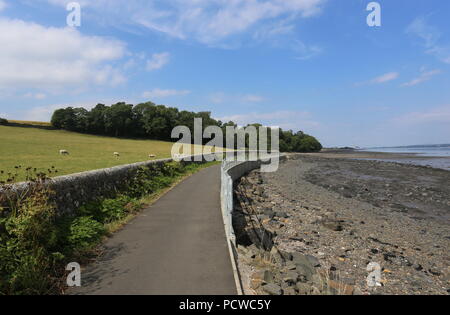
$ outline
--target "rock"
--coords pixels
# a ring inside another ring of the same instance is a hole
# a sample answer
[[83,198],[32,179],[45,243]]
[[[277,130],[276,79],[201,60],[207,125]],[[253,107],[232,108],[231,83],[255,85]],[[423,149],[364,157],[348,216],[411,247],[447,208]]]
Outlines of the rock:
[[314,273],[313,269],[311,269],[305,265],[297,264],[296,268],[296,272],[300,275],[299,276],[300,281],[304,282],[309,281]]
[[265,221],[271,219],[270,217],[264,214],[259,214],[261,215],[257,215],[257,219],[260,221]]
[[362,290],[358,287],[355,287],[353,293],[353,295],[359,295],[357,296],[365,295]]
[[296,286],[298,291],[299,295],[309,295],[311,293],[312,289],[312,287],[308,284],[299,282]]
[[306,255],[306,257],[311,264],[312,265],[315,267],[320,267],[321,265],[320,261],[315,257],[311,255]]
[[270,254],[272,261],[278,265],[283,265],[284,263],[284,259],[277,249],[274,247],[273,247],[270,253]]
[[271,283],[270,283],[262,286],[262,290],[269,295],[272,295],[276,296],[278,295],[282,295],[282,291],[281,287],[275,284]]
[[259,279],[251,279],[250,282],[250,287],[255,290],[259,288],[260,288],[263,283],[263,281]]
[[279,253],[283,256],[286,261],[292,261],[292,254],[288,252],[284,251],[279,251]]
[[422,271],[423,270],[423,266],[419,264],[414,264],[413,267],[416,271]]
[[261,270],[263,271],[258,271],[254,273],[251,277],[252,280],[257,280],[265,283],[269,283],[274,281],[274,276],[272,272],[268,270]]
[[321,295],[322,293],[322,291],[318,288],[314,286],[312,286],[311,293],[313,295]]
[[299,253],[293,253],[293,262],[296,266],[296,270],[299,275],[302,279],[304,281],[308,281],[311,279],[312,275],[316,273],[314,266],[311,263],[307,256],[304,255]]
[[266,270],[264,273],[264,277],[263,279],[265,283],[269,283],[274,281],[274,274],[270,271]]
[[314,274],[313,276],[312,274],[311,280],[312,284],[317,287],[324,287],[325,285],[325,283],[321,276],[318,274]]
[[295,270],[296,268],[296,264],[291,261],[290,261],[286,263],[285,269],[288,270]]
[[299,275],[297,272],[293,271],[289,271],[287,272],[282,274],[282,280],[287,283],[294,284],[296,284],[298,279]]
[[343,222],[338,220],[324,220],[323,222],[322,220],[322,225],[326,228],[327,228],[333,231],[340,232],[344,230]]
[[279,211],[281,212],[276,212],[275,215],[276,216],[279,218],[288,218],[289,216],[284,212]]
[[432,275],[436,276],[440,276],[441,274],[441,272],[434,267],[433,267],[428,270]]
[[275,215],[272,209],[270,208],[265,208],[264,210],[264,214],[271,218],[272,219]]
[[253,259],[255,259],[257,255],[255,251],[249,248],[248,247],[247,251],[244,256],[244,259],[249,262],[253,261]]
[[289,296],[297,295],[297,294],[296,290],[292,287],[289,287],[283,290],[284,295],[291,295]]
[[341,282],[336,281],[332,280],[328,280],[327,285],[328,283],[328,288],[335,290],[337,295],[353,295],[354,287]]

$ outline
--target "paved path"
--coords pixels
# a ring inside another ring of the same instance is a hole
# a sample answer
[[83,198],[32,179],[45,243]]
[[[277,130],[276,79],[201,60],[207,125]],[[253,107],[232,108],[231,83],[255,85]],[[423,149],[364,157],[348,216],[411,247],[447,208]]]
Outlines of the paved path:
[[153,294],[205,295],[220,294],[233,295],[237,294],[220,208],[220,166],[216,166],[203,170],[184,181],[143,212],[122,230],[109,239],[104,246],[106,251],[97,262],[82,271],[82,287],[72,291],[71,294]]

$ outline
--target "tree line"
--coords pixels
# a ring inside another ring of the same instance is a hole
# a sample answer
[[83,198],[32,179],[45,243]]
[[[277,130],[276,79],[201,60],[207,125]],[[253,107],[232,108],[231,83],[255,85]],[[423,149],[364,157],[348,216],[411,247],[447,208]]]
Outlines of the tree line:
[[[54,128],[89,134],[129,138],[141,138],[166,141],[175,141],[171,137],[172,130],[177,126],[186,126],[194,133],[194,118],[203,118],[203,128],[210,126],[218,126],[225,132],[226,126],[238,126],[233,122],[224,122],[212,118],[210,112],[200,112],[180,111],[179,109],[162,105],[157,105],[151,102],[142,103],[135,105],[120,102],[109,106],[100,103],[90,110],[70,107],[58,109],[53,113],[51,121]],[[284,131],[280,129],[280,152],[316,152],[321,150],[322,146],[317,139],[302,132]]]

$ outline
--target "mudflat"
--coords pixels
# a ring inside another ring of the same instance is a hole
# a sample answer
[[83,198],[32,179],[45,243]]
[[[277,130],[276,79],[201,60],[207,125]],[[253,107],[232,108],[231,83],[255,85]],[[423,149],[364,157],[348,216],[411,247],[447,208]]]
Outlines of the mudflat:
[[[351,287],[351,292],[359,294],[449,294],[450,287],[450,171],[428,167],[389,162],[366,160],[360,158],[369,158],[393,160],[399,157],[386,153],[329,152],[317,154],[294,155],[274,173],[253,172],[241,181],[238,190],[244,190],[251,195],[251,202],[266,230],[273,236],[273,243],[282,253],[299,253],[316,259],[321,263],[316,265],[318,272],[337,282]],[[368,286],[367,279],[369,275],[367,267],[371,262],[381,266],[381,281],[377,287]],[[281,281],[278,285],[287,292],[299,292],[298,287],[305,288],[306,283],[291,288]],[[243,262],[246,273],[252,273],[260,269],[251,263]],[[252,274],[243,275],[243,279],[252,279]],[[285,275],[280,267],[281,279]],[[246,288],[251,291],[250,283]]]

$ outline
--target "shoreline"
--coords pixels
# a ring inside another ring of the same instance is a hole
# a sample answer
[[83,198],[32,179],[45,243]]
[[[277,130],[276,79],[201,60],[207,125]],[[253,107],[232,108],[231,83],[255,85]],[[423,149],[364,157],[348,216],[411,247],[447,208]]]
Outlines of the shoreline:
[[403,164],[435,168],[450,171],[450,156],[428,156],[420,155],[420,153],[402,153],[384,152],[349,150],[332,150],[326,149],[318,153],[303,153],[297,154],[303,156],[311,156],[327,158],[342,159],[347,159],[368,160],[379,161]]
[[[292,155],[288,161],[281,164],[277,173],[252,172],[239,183],[236,194],[246,192],[250,201],[237,205],[243,209],[249,206],[256,211],[256,215],[245,215],[246,211],[240,212],[247,220],[247,227],[235,226],[243,240],[249,232],[257,217],[267,235],[271,235],[274,247],[286,256],[297,257],[297,266],[290,270],[293,262],[272,261],[268,263],[252,257],[262,249],[257,246],[240,243],[239,267],[244,273],[246,294],[264,294],[264,281],[254,280],[263,274],[270,274],[270,288],[280,288],[282,294],[341,294],[339,288],[346,288],[345,292],[352,294],[450,294],[450,186],[450,172],[441,169],[404,164],[355,159],[355,154],[330,153]],[[305,257],[315,262],[316,274],[325,276],[328,287],[321,284],[320,275],[292,284],[292,276],[301,278],[304,270],[304,259],[298,258]],[[368,275],[367,267],[370,262],[380,264],[382,280],[379,287],[368,287],[366,280]],[[384,157],[392,158],[392,154],[381,153]],[[289,278],[291,282],[287,284],[283,279]]]

